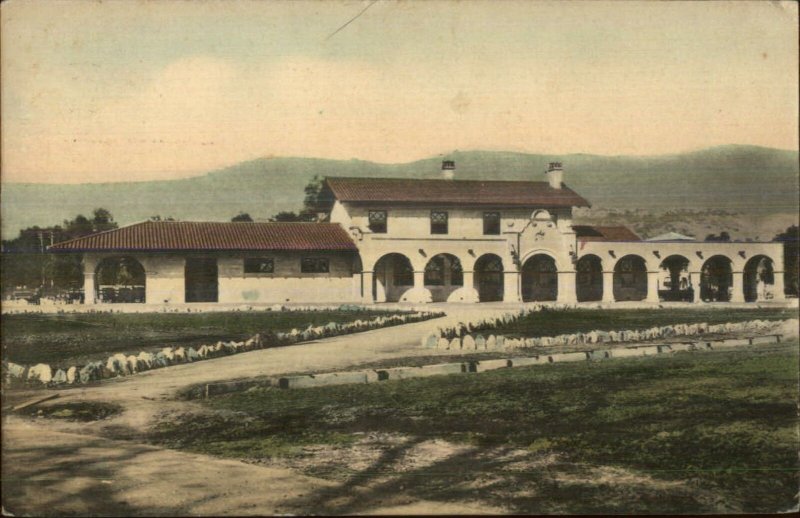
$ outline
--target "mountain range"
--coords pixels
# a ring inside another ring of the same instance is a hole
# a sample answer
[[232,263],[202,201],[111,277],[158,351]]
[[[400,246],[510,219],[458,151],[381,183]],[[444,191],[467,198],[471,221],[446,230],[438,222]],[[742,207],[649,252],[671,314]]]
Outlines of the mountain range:
[[176,180],[57,185],[53,184],[3,183],[0,198],[2,202],[2,234],[5,239],[14,237],[20,229],[35,225],[49,226],[101,207],[109,209],[121,226],[157,215],[184,220],[227,221],[240,212],[248,212],[255,220],[265,220],[279,211],[300,209],[304,186],[315,176],[438,178],[442,159],[456,161],[456,179],[543,180],[548,161],[561,161],[564,167],[564,182],[590,201],[594,208],[647,209],[652,211],[682,209],[720,209],[748,213],[797,213],[800,175],[798,152],[753,146],[727,145],[679,154],[652,156],[607,156],[584,154],[551,155],[493,151],[459,151],[403,164],[382,164],[359,160],[335,160],[312,158],[259,158],[198,176]]

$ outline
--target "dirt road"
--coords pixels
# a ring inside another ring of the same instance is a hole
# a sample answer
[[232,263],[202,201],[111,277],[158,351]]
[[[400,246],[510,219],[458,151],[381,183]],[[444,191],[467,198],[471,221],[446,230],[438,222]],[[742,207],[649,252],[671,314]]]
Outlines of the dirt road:
[[[292,372],[337,369],[375,360],[431,354],[431,350],[420,347],[421,336],[440,327],[493,312],[504,313],[509,308],[479,308],[451,308],[445,318],[316,341],[295,346],[263,350],[149,371],[131,377],[108,380],[96,386],[59,390],[58,404],[73,401],[99,401],[120,404],[124,411],[114,418],[88,423],[67,422],[54,419],[31,419],[18,416],[3,417],[3,507],[13,514],[149,515],[290,514],[314,513],[315,503],[302,495],[326,493],[321,490],[333,483],[283,470],[156,448],[138,442],[159,416],[199,409],[198,403],[175,400],[176,392],[187,385]],[[470,504],[450,504],[403,501],[400,495],[368,513],[404,513],[412,507],[439,513],[478,513],[499,511]]]

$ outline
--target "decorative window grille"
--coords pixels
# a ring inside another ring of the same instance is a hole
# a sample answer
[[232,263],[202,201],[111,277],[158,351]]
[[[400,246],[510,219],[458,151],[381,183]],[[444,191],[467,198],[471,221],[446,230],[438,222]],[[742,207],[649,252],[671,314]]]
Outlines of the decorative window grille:
[[369,229],[374,233],[387,233],[387,211],[383,210],[372,210],[368,212]]
[[431,211],[430,218],[431,234],[448,234],[448,213],[445,211]]

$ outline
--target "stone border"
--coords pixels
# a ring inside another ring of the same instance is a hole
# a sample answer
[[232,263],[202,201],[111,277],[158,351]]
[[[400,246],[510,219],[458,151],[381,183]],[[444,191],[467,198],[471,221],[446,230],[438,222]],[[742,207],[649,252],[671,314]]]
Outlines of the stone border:
[[515,313],[507,313],[499,317],[464,323],[448,328],[439,328],[436,333],[424,335],[421,339],[422,347],[449,351],[500,350],[548,346],[580,345],[617,342],[635,342],[681,336],[692,336],[700,334],[727,333],[748,331],[755,332],[763,332],[778,324],[798,327],[798,319],[778,320],[756,320],[710,325],[706,323],[686,324],[675,324],[663,326],[655,326],[647,329],[611,331],[597,330],[552,336],[524,338],[508,338],[502,335],[489,334],[487,338],[474,332],[495,329],[499,326],[512,323],[533,313],[539,312],[546,308],[559,310],[574,307],[569,305],[557,306],[542,306],[538,305]]
[[[427,312],[420,311],[411,313],[391,314],[387,316],[377,316],[370,320],[359,319],[342,324],[331,322],[323,326],[310,326],[304,330],[293,329],[287,333],[282,332],[258,334],[244,341],[218,342],[212,345],[202,345],[196,350],[192,347],[166,347],[154,353],[143,351],[137,355],[113,354],[105,362],[99,361],[91,362],[85,365],[77,365],[64,369],[56,369],[47,364],[41,363],[31,366],[22,365],[11,362],[2,362],[3,378],[7,383],[14,379],[51,386],[67,384],[87,383],[119,376],[128,376],[144,371],[272,347],[291,345],[310,340],[338,336],[438,318],[445,315],[441,312]],[[366,309],[354,306],[351,311]],[[337,309],[342,310],[340,305]]]
[[359,371],[348,371],[318,374],[287,376],[264,381],[227,382],[205,385],[204,396],[207,398],[214,395],[242,391],[254,386],[272,386],[283,389],[297,389],[373,383],[389,380],[400,380],[444,375],[478,373],[501,369],[573,362],[598,361],[618,358],[645,357],[665,355],[686,351],[711,351],[742,346],[775,343],[781,343],[784,334],[770,334],[755,337],[674,343],[633,346],[618,348],[525,357],[511,357],[506,359],[480,360],[429,365],[417,367],[399,367]]

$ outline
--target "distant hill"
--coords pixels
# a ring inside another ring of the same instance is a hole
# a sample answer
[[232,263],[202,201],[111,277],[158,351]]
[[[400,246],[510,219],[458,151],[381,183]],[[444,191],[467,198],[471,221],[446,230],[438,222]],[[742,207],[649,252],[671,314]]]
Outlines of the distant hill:
[[13,238],[20,229],[33,225],[48,226],[82,213],[87,215],[96,207],[107,207],[121,225],[160,215],[186,220],[228,220],[242,210],[257,219],[265,219],[282,210],[297,210],[302,203],[303,188],[314,175],[331,176],[437,178],[442,158],[456,160],[456,178],[469,179],[544,180],[544,171],[549,161],[563,161],[566,183],[589,200],[595,207],[660,210],[673,209],[724,209],[750,213],[798,213],[799,175],[798,152],[750,146],[729,145],[680,154],[656,156],[603,156],[582,154],[552,155],[480,151],[457,151],[446,155],[403,164],[380,164],[357,160],[330,160],[310,158],[264,158],[242,163],[203,175],[181,180],[70,185],[4,183],[1,187],[3,238]]

